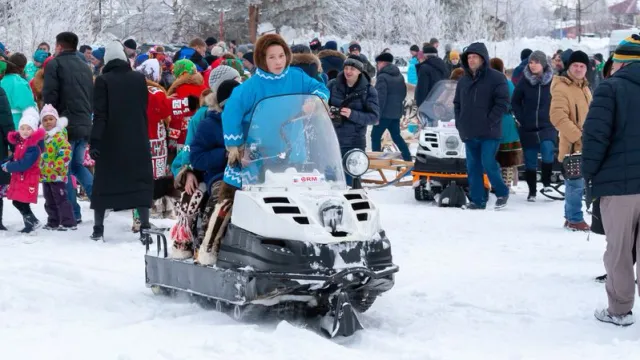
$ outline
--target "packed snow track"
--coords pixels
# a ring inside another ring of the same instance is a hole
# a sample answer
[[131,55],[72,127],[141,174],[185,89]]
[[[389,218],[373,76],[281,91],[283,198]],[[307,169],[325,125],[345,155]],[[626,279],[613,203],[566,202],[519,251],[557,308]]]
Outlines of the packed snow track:
[[[75,233],[37,231],[37,235],[23,236],[16,234],[22,225],[16,210],[5,205],[5,223],[11,230],[0,235],[0,359],[94,359],[279,359],[599,359],[637,359],[640,353],[640,324],[622,329],[595,321],[592,310],[606,304],[605,287],[592,279],[604,273],[601,257],[605,246],[603,237],[563,231],[562,203],[539,199],[537,203],[526,203],[524,192],[512,197],[508,208],[499,212],[446,209],[415,202],[410,188],[387,188],[369,192],[381,211],[381,220],[393,245],[394,261],[400,268],[394,288],[383,295],[361,319],[366,329],[349,338],[329,339],[296,323],[277,321],[258,324],[242,324],[216,311],[204,309],[186,296],[170,297],[155,296],[144,284],[144,249],[130,231],[131,215],[127,212],[114,213],[106,220],[105,244],[89,241],[93,216],[84,202],[84,222]],[[41,205],[33,207],[41,221],[46,218]],[[171,224],[156,220],[155,224]]]

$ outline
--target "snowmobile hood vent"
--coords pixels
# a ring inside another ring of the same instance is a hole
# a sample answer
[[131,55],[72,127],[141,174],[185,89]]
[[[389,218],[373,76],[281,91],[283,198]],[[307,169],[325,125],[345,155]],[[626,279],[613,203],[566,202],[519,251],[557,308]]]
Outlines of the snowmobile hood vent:
[[372,217],[369,213],[374,209],[373,205],[366,196],[360,193],[347,193],[343,195],[349,202],[353,210],[356,214],[357,220],[360,222],[364,222],[369,221]]

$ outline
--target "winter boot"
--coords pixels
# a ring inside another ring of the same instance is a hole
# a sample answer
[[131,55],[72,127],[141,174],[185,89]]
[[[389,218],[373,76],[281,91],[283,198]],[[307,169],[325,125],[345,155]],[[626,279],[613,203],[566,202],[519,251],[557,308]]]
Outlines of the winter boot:
[[565,226],[564,224],[565,229],[576,232],[589,232],[590,230],[590,226],[584,221],[574,223],[567,221],[565,221]]
[[498,197],[497,199],[494,206],[495,210],[499,210],[505,208],[507,205],[508,200],[509,196],[507,195],[508,196]]
[[555,191],[551,187],[551,179],[553,163],[542,163],[541,166],[541,178],[543,185],[543,189],[540,191],[544,193]]
[[40,223],[39,222],[36,217],[32,214],[26,214],[28,215],[23,215],[23,219],[25,226],[20,232],[21,233],[26,233],[24,234],[30,233],[36,229],[37,229]]
[[199,264],[207,266],[214,265],[217,261],[217,256],[221,241],[231,217],[231,213],[233,202],[230,200],[224,200],[217,204],[210,218],[206,233],[202,243],[198,251],[198,256],[196,260]]
[[535,170],[525,170],[525,179],[527,183],[529,189],[529,193],[527,199],[527,201],[531,202],[535,202],[537,189],[537,174]]
[[8,229],[4,226],[2,221],[3,213],[3,201],[1,197],[0,200],[0,231],[7,231]]
[[153,241],[150,234],[144,232],[143,230],[147,229],[149,228],[141,228],[140,231],[140,241],[142,244],[143,245],[152,244],[153,242]]
[[90,238],[92,240],[97,241],[104,242],[104,226],[94,226],[93,229],[93,233]]

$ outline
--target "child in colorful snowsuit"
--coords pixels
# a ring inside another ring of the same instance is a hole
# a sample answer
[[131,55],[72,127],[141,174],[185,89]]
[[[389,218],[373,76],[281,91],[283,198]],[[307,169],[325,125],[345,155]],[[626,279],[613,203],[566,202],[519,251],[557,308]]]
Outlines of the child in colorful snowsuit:
[[39,227],[40,223],[33,213],[30,207],[31,203],[35,204],[37,201],[40,179],[40,163],[41,149],[39,144],[44,138],[46,133],[44,129],[38,129],[39,119],[39,115],[36,109],[32,107],[27,109],[22,112],[22,116],[19,122],[18,131],[11,132],[8,136],[8,141],[15,146],[15,151],[9,161],[2,164],[2,170],[11,174],[11,179],[7,195],[8,199],[13,200],[13,204],[19,211],[23,217],[25,227],[19,232],[24,233],[29,233]]
[[45,209],[48,215],[47,223],[44,228],[48,230],[55,230],[64,231],[77,229],[77,224],[73,214],[73,210],[68,198],[66,187],[69,165],[71,158],[71,147],[67,137],[66,127],[68,123],[67,118],[58,116],[56,109],[48,104],[43,107],[40,116],[42,127],[46,132],[44,144],[44,151],[41,157],[40,168],[42,176],[43,190],[45,201]]

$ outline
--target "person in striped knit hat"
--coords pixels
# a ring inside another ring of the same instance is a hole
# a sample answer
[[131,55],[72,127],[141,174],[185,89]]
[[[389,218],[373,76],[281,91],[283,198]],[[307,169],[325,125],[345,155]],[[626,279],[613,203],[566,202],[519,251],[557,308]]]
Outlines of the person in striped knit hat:
[[606,284],[606,291],[608,298],[608,307],[597,309],[594,314],[597,320],[620,326],[632,325],[634,321],[632,310],[635,298],[636,276],[640,277],[640,266],[634,271],[634,256],[631,251],[635,246],[637,255],[637,240],[636,229],[640,219],[640,128],[640,124],[637,120],[637,99],[640,92],[640,35],[633,35],[621,41],[613,56],[612,75],[597,87],[583,129],[582,169],[587,186],[587,206],[596,198],[600,199],[601,218],[606,236],[607,246],[603,259],[607,273]]

